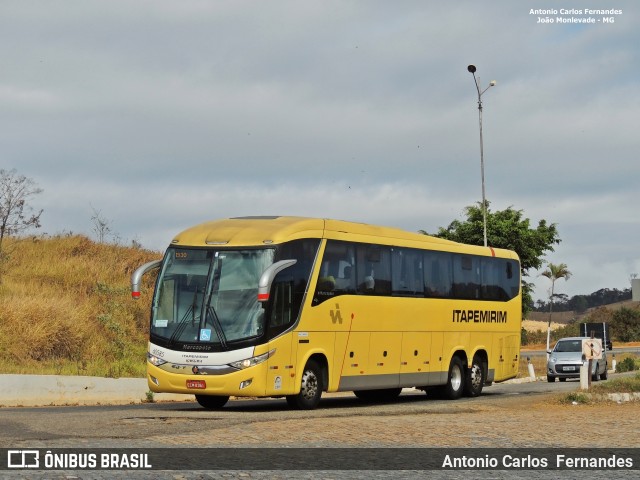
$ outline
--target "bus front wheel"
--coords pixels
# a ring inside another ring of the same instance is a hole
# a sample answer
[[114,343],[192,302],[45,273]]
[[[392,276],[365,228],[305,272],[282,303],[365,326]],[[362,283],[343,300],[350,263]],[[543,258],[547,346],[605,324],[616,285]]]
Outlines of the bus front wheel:
[[311,410],[316,408],[319,403],[324,388],[322,370],[318,363],[311,359],[306,365],[303,372],[301,382],[300,392],[295,395],[290,395],[286,397],[287,402],[290,407],[300,410]]
[[223,396],[201,395],[195,395],[197,402],[203,407],[207,409],[214,410],[222,408],[226,404],[229,399],[229,396]]

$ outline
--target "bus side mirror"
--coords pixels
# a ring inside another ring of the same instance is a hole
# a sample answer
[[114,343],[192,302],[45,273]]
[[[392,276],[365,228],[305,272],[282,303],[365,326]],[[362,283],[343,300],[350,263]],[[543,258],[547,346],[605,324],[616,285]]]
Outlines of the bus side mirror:
[[269,295],[274,278],[279,272],[295,264],[298,261],[295,259],[290,259],[286,260],[282,260],[275,263],[270,266],[264,271],[259,280],[258,291],[258,301],[263,303],[269,301]]
[[131,292],[132,298],[137,300],[140,296],[140,284],[142,276],[150,270],[155,269],[160,267],[162,260],[158,260],[150,262],[144,264],[134,271],[131,277]]

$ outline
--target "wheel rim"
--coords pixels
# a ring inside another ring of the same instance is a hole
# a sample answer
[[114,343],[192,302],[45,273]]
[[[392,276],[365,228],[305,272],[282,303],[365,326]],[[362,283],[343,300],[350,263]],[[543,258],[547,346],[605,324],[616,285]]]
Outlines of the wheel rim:
[[460,367],[456,365],[452,368],[451,377],[451,381],[450,379],[451,386],[454,391],[458,391],[460,388],[462,384],[462,373]]
[[481,368],[478,364],[473,364],[471,370],[470,375],[471,385],[474,390],[476,390],[481,386],[482,380],[482,373]]
[[301,391],[300,393],[302,397],[308,400],[313,399],[317,395],[318,389],[318,380],[314,372],[310,370],[306,370],[303,375],[301,385]]

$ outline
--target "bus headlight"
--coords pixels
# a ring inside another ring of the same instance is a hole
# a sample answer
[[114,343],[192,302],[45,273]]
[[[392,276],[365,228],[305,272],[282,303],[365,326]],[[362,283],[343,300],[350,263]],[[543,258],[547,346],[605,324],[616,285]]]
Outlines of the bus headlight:
[[275,354],[276,349],[273,349],[268,352],[261,355],[238,361],[229,363],[229,365],[235,368],[240,369],[245,369],[262,363]]
[[159,366],[163,364],[168,363],[166,361],[158,357],[157,357],[149,352],[147,352],[147,358],[149,362],[155,366]]

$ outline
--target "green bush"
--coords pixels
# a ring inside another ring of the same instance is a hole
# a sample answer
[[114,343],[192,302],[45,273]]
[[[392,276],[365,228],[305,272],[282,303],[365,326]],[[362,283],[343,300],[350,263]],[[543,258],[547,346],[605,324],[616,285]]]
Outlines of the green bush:
[[627,357],[622,360],[616,364],[616,373],[620,373],[632,371],[636,370],[640,367],[638,365],[638,361],[632,357]]
[[572,392],[567,394],[561,398],[560,402],[564,404],[586,404],[590,403],[591,399],[589,395],[585,393],[579,392]]

